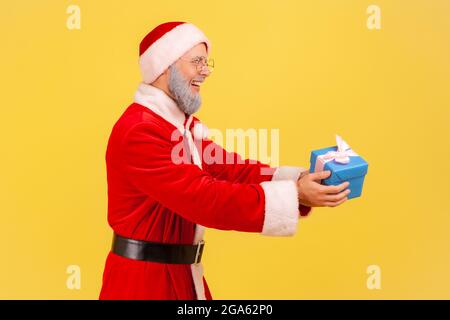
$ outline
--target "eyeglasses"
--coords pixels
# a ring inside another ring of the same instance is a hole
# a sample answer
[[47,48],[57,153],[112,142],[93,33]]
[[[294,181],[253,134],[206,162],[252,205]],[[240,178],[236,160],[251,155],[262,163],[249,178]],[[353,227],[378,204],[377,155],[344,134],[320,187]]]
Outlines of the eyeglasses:
[[214,69],[214,59],[211,58],[207,59],[204,57],[196,57],[192,59],[186,59],[180,58],[180,60],[186,61],[191,63],[196,66],[197,71],[202,71],[202,70],[205,66],[209,72],[212,72]]

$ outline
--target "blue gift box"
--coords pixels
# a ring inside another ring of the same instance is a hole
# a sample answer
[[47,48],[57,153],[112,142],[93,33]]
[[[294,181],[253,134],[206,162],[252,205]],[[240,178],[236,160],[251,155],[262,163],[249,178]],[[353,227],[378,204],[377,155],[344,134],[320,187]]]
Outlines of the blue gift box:
[[[359,197],[362,192],[363,182],[368,170],[368,163],[363,158],[359,156],[350,156],[349,159],[350,159],[349,163],[345,164],[340,163],[334,160],[329,161],[325,163],[323,171],[331,171],[331,175],[326,179],[322,180],[322,184],[329,185],[338,185],[346,181],[350,182],[348,189],[352,190],[348,196],[348,199]],[[310,172],[314,172],[316,161],[318,156],[325,154],[330,151],[338,151],[337,145],[333,147],[329,147],[312,151],[310,161]]]

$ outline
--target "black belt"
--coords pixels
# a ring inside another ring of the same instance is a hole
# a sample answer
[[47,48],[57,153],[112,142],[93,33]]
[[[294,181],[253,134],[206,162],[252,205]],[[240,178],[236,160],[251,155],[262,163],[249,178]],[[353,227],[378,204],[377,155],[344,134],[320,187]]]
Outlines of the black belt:
[[202,240],[196,245],[170,244],[144,241],[127,238],[114,234],[112,248],[112,252],[118,255],[135,260],[149,261],[154,262],[172,264],[193,264],[200,263],[204,246],[204,241]]

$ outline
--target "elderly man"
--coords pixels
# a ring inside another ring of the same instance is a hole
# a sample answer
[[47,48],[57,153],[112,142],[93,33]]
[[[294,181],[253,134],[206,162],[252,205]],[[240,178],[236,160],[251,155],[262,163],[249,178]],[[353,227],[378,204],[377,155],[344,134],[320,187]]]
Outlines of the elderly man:
[[[301,167],[284,167],[272,168],[257,161],[243,160],[235,153],[226,151],[206,137],[200,121],[192,116],[201,106],[200,87],[211,72],[212,61],[208,59],[211,43],[195,25],[182,22],[168,22],[158,26],[141,41],[139,62],[143,79],[134,97],[134,102],[125,111],[113,127],[109,140],[106,155],[108,190],[108,221],[114,232],[112,248],[106,260],[100,299],[213,299],[204,278],[201,260],[204,244],[203,238],[205,227],[217,229],[259,233],[268,236],[291,236],[295,234],[299,217],[307,214],[314,206],[336,206],[347,200],[347,183],[336,186],[322,186],[319,181],[328,177],[330,172],[309,173]],[[205,161],[199,149],[212,148],[215,154],[232,161]],[[181,143],[181,152],[173,152]]]

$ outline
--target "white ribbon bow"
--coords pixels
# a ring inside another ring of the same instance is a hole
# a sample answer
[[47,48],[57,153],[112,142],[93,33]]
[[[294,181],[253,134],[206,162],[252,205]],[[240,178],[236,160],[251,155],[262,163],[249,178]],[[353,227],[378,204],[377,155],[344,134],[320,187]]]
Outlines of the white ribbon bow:
[[346,164],[350,162],[350,156],[358,156],[340,136],[336,134],[337,151],[329,151],[325,154],[321,155],[317,157],[314,172],[323,171],[324,167],[327,162],[334,161],[342,164]]

